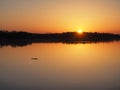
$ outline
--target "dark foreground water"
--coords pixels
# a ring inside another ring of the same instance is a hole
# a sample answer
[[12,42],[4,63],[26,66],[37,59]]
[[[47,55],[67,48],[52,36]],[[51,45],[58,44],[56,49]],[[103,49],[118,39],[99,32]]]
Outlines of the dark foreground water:
[[73,44],[51,43],[46,43],[34,44],[22,47],[14,47],[14,48],[10,46],[0,48],[0,90],[120,90],[120,42],[110,42],[108,43],[100,43],[94,44],[96,43],[88,44]]

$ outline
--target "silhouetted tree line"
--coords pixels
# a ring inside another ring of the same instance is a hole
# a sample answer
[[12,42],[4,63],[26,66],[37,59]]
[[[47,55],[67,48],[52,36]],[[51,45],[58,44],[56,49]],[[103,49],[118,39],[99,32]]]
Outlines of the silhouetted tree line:
[[93,43],[102,42],[118,41],[120,40],[120,36],[119,34],[103,33],[99,33],[95,32],[93,33],[89,32],[85,32],[81,34],[79,34],[76,32],[71,32],[55,33],[40,34],[34,33],[30,33],[21,31],[17,32],[18,31],[10,31],[12,32],[1,30],[0,33],[0,46],[5,46],[10,45],[15,47],[16,46],[23,46],[34,43],[48,43],[57,42],[55,43],[59,42],[71,44],[74,43],[90,43],[95,42]]

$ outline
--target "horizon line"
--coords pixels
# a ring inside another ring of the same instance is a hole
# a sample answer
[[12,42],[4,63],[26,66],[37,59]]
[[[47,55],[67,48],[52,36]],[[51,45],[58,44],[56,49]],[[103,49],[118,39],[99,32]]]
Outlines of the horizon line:
[[[20,31],[16,30],[1,30],[0,28],[0,31],[11,32],[23,32],[37,34],[55,34],[68,33],[79,33],[76,31],[72,31],[60,32],[44,32],[40,33],[27,31],[21,30]],[[116,33],[108,32],[99,32],[93,31],[95,32],[91,31],[92,32],[88,31],[90,32],[84,31],[82,32],[85,33],[94,33],[107,34],[116,34],[120,35],[120,33]],[[81,34],[82,34],[82,33],[81,32]]]

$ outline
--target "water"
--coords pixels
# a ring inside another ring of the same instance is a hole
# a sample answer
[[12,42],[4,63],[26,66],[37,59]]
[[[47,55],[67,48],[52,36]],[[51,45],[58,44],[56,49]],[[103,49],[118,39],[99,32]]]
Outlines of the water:
[[7,46],[0,48],[0,90],[120,90],[120,42],[110,42],[108,43],[95,43],[89,44],[91,43],[85,44],[73,44],[51,43],[38,43],[21,47],[15,47]]

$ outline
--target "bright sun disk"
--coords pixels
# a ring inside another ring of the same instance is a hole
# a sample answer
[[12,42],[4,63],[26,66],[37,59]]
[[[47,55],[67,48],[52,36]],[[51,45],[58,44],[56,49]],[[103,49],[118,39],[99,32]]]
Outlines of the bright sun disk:
[[77,32],[81,34],[82,32],[83,34],[83,30],[79,29]]

